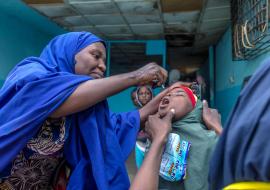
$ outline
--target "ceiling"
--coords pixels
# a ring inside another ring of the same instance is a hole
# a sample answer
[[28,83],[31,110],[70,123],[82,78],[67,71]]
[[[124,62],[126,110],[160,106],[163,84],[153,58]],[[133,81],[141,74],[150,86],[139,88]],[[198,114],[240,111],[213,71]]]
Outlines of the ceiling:
[[46,16],[64,28],[71,31],[89,31],[107,40],[134,40],[139,39],[143,40],[154,39],[163,39],[167,40],[168,47],[168,51],[175,52],[179,54],[187,54],[196,55],[207,52],[208,46],[216,43],[228,26],[230,21],[230,0],[24,0],[24,2],[42,14]]

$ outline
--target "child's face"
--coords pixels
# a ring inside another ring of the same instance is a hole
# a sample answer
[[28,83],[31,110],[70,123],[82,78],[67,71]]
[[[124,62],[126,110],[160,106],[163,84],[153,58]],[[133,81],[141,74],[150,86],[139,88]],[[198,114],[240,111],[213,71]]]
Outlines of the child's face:
[[143,106],[145,105],[151,100],[152,96],[151,92],[150,91],[147,87],[144,86],[140,87],[140,88],[138,92],[138,98],[141,103]]
[[173,88],[165,97],[163,97],[159,105],[159,109],[158,112],[161,117],[164,117],[172,108],[175,109],[175,115],[174,120],[178,120],[185,116],[185,115],[193,110],[192,104],[188,96],[184,90],[179,87],[175,87],[177,88]]

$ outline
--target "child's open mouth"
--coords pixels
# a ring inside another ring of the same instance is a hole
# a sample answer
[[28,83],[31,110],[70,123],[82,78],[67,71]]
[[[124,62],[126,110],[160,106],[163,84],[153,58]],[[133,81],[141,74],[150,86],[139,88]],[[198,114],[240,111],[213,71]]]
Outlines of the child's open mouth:
[[169,105],[170,101],[168,97],[164,97],[162,100],[162,101],[159,107],[162,109],[167,107]]

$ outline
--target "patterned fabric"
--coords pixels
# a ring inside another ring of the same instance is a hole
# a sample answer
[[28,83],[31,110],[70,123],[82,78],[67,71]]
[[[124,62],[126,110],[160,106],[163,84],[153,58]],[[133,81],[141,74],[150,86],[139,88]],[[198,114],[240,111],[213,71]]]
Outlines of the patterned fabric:
[[[30,140],[26,147],[42,155],[50,155],[58,151],[62,148],[64,144],[65,126],[65,120],[47,120],[43,125],[39,133],[37,138],[32,138],[34,139]],[[57,139],[54,139],[53,127],[59,127],[60,131],[59,130],[59,135]]]
[[56,120],[54,119],[49,119],[45,121],[36,137],[32,139],[28,142],[26,146],[17,156],[12,163],[10,167],[6,168],[6,173],[10,174],[2,178],[2,183],[0,183],[0,190],[43,190],[52,189],[52,178],[59,163],[62,156],[62,149],[64,145],[66,133],[65,128],[65,118]]

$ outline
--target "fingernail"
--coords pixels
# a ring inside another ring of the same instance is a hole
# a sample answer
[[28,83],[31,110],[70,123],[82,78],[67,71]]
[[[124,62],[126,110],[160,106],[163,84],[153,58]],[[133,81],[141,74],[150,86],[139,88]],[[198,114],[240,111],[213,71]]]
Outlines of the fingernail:
[[170,111],[174,114],[175,114],[175,109],[171,109]]

